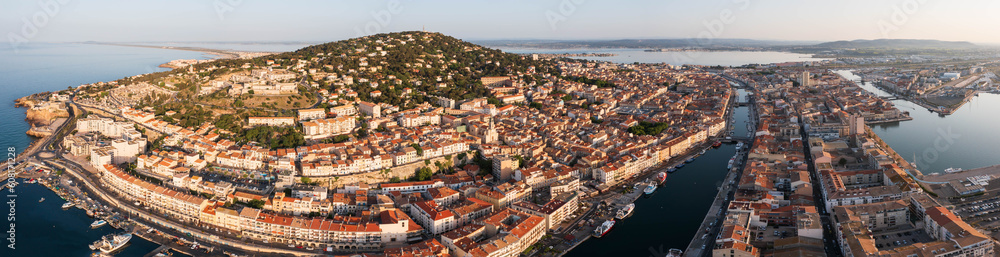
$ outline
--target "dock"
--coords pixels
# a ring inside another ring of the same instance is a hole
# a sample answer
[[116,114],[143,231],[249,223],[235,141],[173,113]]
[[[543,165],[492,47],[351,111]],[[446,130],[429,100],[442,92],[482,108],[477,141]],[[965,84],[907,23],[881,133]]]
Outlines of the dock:
[[172,248],[164,245],[161,245],[161,246],[148,253],[143,257],[150,257],[154,256],[159,253],[166,251],[170,251],[168,250]]

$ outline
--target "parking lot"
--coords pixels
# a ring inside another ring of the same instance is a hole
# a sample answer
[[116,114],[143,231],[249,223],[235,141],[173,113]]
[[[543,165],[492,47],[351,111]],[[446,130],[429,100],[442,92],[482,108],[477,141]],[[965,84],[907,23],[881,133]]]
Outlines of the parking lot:
[[755,234],[754,242],[765,243],[773,242],[777,239],[779,239],[796,236],[797,232],[796,228],[792,226],[783,226],[776,228],[769,226],[762,229],[758,228],[754,230]]
[[983,195],[968,197],[961,199],[953,199],[950,201],[955,207],[953,211],[964,220],[968,223],[979,228],[989,231],[995,232],[1000,230],[1000,194],[995,188],[1000,181],[994,180],[988,188],[987,186],[988,191]]
[[899,229],[895,229],[883,232],[873,232],[873,236],[875,240],[876,247],[881,250],[886,250],[893,249],[898,247],[920,242],[930,242],[935,241],[921,229],[915,229],[908,225],[910,228]]

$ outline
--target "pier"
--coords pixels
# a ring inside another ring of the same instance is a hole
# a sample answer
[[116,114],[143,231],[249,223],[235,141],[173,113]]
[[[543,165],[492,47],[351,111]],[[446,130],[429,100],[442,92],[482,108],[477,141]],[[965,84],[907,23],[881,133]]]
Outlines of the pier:
[[166,251],[167,251],[172,248],[164,245],[161,245],[161,246],[155,249],[149,253],[143,256],[146,257],[151,257],[155,256],[160,253]]

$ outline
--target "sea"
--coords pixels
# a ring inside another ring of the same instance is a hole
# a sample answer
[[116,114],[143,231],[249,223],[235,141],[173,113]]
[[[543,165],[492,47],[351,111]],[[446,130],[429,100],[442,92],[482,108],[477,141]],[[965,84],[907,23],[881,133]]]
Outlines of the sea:
[[618,49],[596,48],[552,49],[522,48],[508,48],[500,47],[501,50],[512,53],[527,54],[533,53],[548,54],[568,54],[601,53],[613,54],[613,56],[597,57],[599,56],[569,57],[576,59],[582,59],[598,61],[607,61],[617,63],[664,63],[674,65],[704,65],[713,66],[717,65],[728,66],[739,66],[751,64],[762,64],[827,60],[822,58],[814,58],[810,55],[785,52],[763,51],[683,51],[661,52],[647,52],[643,49]]
[[[28,129],[23,108],[14,108],[14,99],[35,93],[60,90],[88,83],[113,80],[128,76],[167,70],[156,66],[174,59],[207,59],[211,56],[191,51],[76,43],[30,43],[15,50],[8,46],[0,46],[0,133],[0,144],[3,148],[14,147],[19,154],[34,139],[23,133]],[[678,171],[669,175],[665,184],[652,195],[638,199],[634,214],[618,224],[604,238],[588,240],[569,252],[565,256],[664,256],[669,248],[685,249],[695,234],[726,174],[726,165],[735,152],[733,145],[725,145],[717,149],[713,149]],[[1000,152],[992,149],[1000,144],[1000,137],[992,130],[1000,125],[990,114],[1000,112],[1000,95],[982,94],[950,116],[940,116],[904,100],[893,101],[902,111],[909,111],[914,120],[873,126],[873,130],[902,155],[920,157],[918,168],[925,173],[938,172],[948,167],[975,168],[997,164]],[[39,184],[20,184],[18,190],[17,221],[16,250],[0,250],[0,256],[87,256],[90,252],[86,245],[115,230],[108,227],[93,230],[89,229],[90,218],[78,209],[64,211],[59,208],[63,201]],[[610,57],[580,57],[581,59],[604,60],[620,63],[657,63],[737,66],[747,64],[819,60],[805,55],[773,52],[648,52],[630,49],[502,49],[513,53],[615,53]],[[302,44],[269,45],[234,43],[173,43],[169,45],[248,51],[291,51],[306,46]],[[115,256],[142,256],[158,246],[136,237],[130,245]],[[746,106],[735,109],[736,134],[746,134],[745,122],[749,118]],[[887,94],[864,82],[861,87],[876,94]],[[850,71],[837,71],[846,77],[856,79]],[[40,203],[36,200],[43,197],[48,200]]]

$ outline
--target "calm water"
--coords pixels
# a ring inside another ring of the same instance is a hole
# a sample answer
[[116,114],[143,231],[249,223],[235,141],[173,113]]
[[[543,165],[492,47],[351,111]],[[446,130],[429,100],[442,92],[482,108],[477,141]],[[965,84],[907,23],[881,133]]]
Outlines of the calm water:
[[[21,184],[16,187],[17,194],[16,217],[16,250],[5,248],[0,255],[5,256],[23,256],[27,257],[56,256],[88,256],[93,252],[86,246],[94,241],[99,240],[103,235],[122,232],[110,226],[106,225],[97,229],[89,229],[90,224],[95,220],[88,217],[83,209],[73,208],[64,211],[60,206],[66,202],[57,195],[40,184]],[[156,249],[158,245],[135,236],[125,248],[121,249],[115,256],[142,256]],[[39,204],[38,200],[43,197],[47,200]]]
[[583,59],[621,63],[631,63],[635,62],[646,63],[665,63],[675,65],[691,64],[696,65],[712,65],[735,66],[750,64],[762,64],[805,61],[819,61],[825,59],[813,58],[809,55],[783,52],[753,52],[731,51],[707,52],[700,51],[684,52],[646,52],[642,49],[542,49],[520,48],[499,48],[503,51],[514,53],[545,53],[550,54],[573,53],[613,53],[617,56],[605,57],[572,57],[578,59]]
[[[951,115],[942,117],[906,100],[897,100],[892,102],[902,111],[909,111],[914,120],[872,126],[873,130],[896,151],[906,159],[912,161],[916,158],[919,168],[924,174],[943,173],[944,169],[951,167],[970,169],[1000,164],[1000,151],[996,150],[1000,143],[1000,135],[997,131],[1000,121],[994,118],[1000,111],[1000,96],[993,94],[980,94]],[[891,95],[868,83],[862,83],[861,87],[880,96]],[[848,71],[838,71],[838,73],[850,79],[860,79]]]
[[[142,45],[162,46],[185,47],[195,47],[211,49],[224,50],[246,51],[263,52],[280,52],[293,51],[313,44],[293,43],[215,43],[207,42],[205,43],[169,42],[167,43],[136,43]],[[317,42],[316,44],[323,43],[321,42]]]

